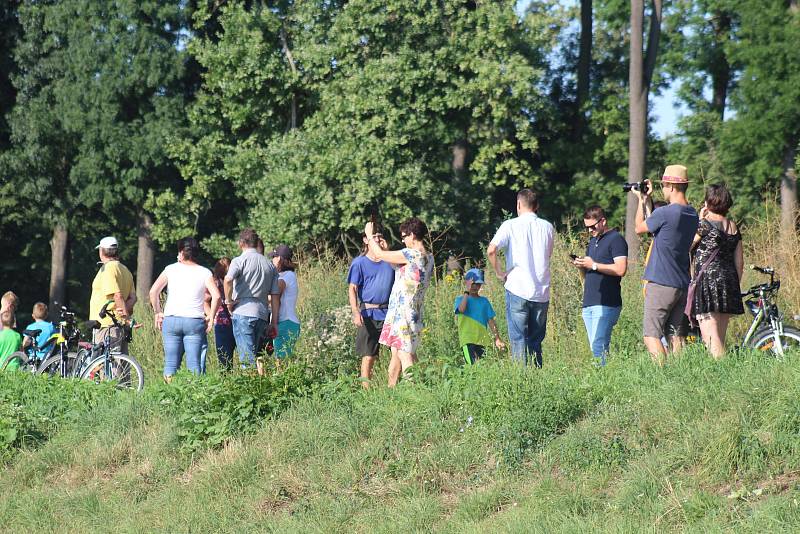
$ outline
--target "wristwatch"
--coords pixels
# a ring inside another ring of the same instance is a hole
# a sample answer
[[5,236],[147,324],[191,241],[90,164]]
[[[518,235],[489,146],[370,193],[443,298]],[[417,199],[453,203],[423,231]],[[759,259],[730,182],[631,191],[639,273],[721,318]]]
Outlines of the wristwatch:
[[593,271],[597,271],[597,264],[598,263],[594,262],[592,264],[592,269]]

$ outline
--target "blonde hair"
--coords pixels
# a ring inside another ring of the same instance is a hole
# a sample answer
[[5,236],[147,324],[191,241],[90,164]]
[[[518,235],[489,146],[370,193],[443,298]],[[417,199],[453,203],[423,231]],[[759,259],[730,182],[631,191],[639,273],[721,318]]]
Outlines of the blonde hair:
[[19,302],[19,300],[16,294],[12,291],[8,291],[2,295],[2,299],[1,297],[0,302],[3,308],[10,308],[17,309]]
[[32,315],[34,319],[41,320],[45,319],[48,313],[48,309],[47,305],[41,302],[37,302],[33,307]]

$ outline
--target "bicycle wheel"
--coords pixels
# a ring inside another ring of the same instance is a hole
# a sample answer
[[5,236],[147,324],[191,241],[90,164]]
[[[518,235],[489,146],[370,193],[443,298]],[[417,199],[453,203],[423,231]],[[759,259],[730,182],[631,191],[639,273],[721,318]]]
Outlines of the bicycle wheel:
[[97,383],[108,381],[115,381],[118,389],[134,389],[139,392],[143,389],[144,381],[144,376],[143,371],[140,365],[133,357],[123,354],[109,356],[107,361],[105,356],[101,356],[91,361],[85,368],[81,375],[82,379],[92,380]]
[[15,368],[24,370],[27,366],[29,364],[29,360],[27,356],[24,352],[18,351],[8,356],[8,357],[5,361],[0,368],[0,371],[4,371],[10,367],[13,369]]
[[[61,358],[60,354],[56,353],[44,360],[39,366],[35,374],[60,377],[61,375]],[[66,377],[71,377],[75,376],[74,372],[78,354],[74,352],[67,353],[66,370]]]
[[[757,331],[753,337],[753,341],[750,346],[758,351],[769,352],[773,355],[778,355],[777,348],[775,345],[775,339],[771,328],[765,328]],[[794,350],[800,352],[800,331],[792,327],[784,326],[783,333],[780,337],[781,344],[784,354],[790,350]]]

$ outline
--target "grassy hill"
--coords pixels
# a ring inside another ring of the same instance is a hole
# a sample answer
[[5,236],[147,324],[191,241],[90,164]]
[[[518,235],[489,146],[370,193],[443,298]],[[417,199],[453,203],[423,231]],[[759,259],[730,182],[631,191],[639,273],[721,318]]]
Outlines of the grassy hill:
[[[795,532],[800,526],[800,353],[779,360],[736,349],[721,361],[713,361],[701,346],[695,344],[663,368],[655,367],[640,346],[640,291],[634,274],[625,280],[625,306],[606,369],[593,368],[579,315],[580,286],[573,272],[557,266],[543,370],[523,369],[509,363],[507,355],[493,354],[473,368],[458,367],[451,299],[460,291],[459,281],[443,276],[430,290],[426,305],[427,331],[414,380],[391,391],[380,384],[364,392],[354,378],[356,362],[346,324],[323,312],[344,303],[342,264],[320,261],[301,272],[303,340],[293,364],[264,378],[244,374],[180,377],[168,386],[158,380],[161,364],[157,333],[142,328],[134,344],[134,354],[145,363],[148,382],[143,394],[122,393],[85,383],[0,374],[0,529],[9,532],[231,532],[254,531],[299,532],[595,532],[685,531]],[[503,323],[501,288],[496,283],[485,288]],[[784,293],[787,312],[796,303],[794,285]],[[565,256],[570,244],[561,242],[553,258]],[[732,342],[745,323],[736,321]]]

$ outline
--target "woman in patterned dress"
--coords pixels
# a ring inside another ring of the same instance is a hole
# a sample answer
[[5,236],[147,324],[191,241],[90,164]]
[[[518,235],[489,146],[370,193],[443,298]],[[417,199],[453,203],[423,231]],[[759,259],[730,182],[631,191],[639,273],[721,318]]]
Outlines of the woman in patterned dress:
[[744,313],[740,289],[740,282],[743,270],[743,256],[741,235],[735,224],[725,216],[732,204],[732,197],[724,185],[713,184],[707,187],[704,206],[700,211],[700,223],[695,240],[696,246],[693,267],[695,278],[709,258],[718,250],[697,283],[692,310],[699,324],[702,338],[713,358],[721,358],[725,352],[725,339],[729,321],[732,315]]
[[407,370],[417,361],[416,352],[423,327],[423,307],[425,291],[429,284],[433,266],[433,256],[427,253],[423,241],[428,232],[426,224],[417,218],[411,218],[400,225],[400,232],[404,247],[401,251],[384,251],[375,239],[372,223],[366,225],[365,232],[371,252],[376,258],[392,264],[395,269],[395,278],[389,302],[389,306],[379,342],[391,348],[392,358],[390,364],[389,387],[396,385],[397,380],[391,371],[400,365],[404,376],[408,377]]

